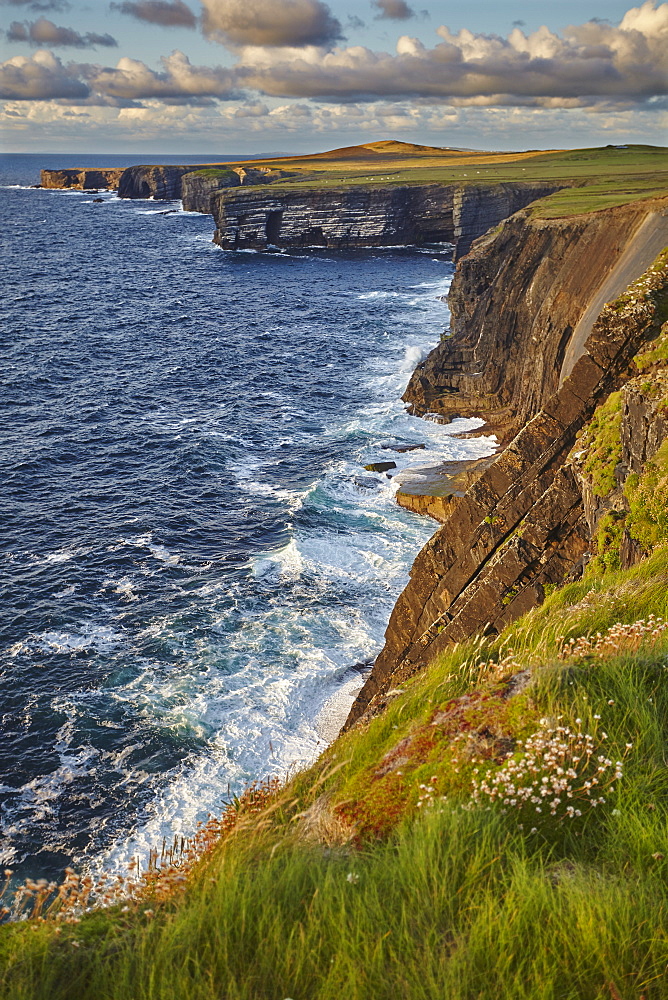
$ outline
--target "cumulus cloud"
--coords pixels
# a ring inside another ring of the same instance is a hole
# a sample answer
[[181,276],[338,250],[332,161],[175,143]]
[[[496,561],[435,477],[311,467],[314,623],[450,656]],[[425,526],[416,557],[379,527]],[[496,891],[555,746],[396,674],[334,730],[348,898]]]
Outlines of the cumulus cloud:
[[174,51],[170,56],[161,58],[162,72],[154,72],[143,62],[126,57],[121,58],[115,68],[80,67],[81,72],[95,92],[122,99],[163,98],[161,99],[214,97],[221,98],[232,98],[237,96],[234,72],[221,67],[200,67],[192,65],[186,55],[179,51]]
[[0,65],[0,98],[16,100],[43,100],[67,98],[88,103],[121,106],[132,106],[134,102],[154,98],[165,102],[202,103],[204,98],[237,99],[241,96],[237,90],[233,71],[220,67],[195,67],[182,52],[177,51],[161,59],[162,69],[157,73],[142,62],[125,57],[120,59],[116,67],[103,67],[98,65],[72,62],[65,65],[48,50],[40,50],[31,57],[16,57]]
[[668,2],[657,6],[650,0],[628,11],[618,27],[592,21],[567,28],[562,37],[545,27],[527,35],[516,27],[507,38],[462,30],[455,34],[443,25],[437,30],[442,41],[431,49],[407,35],[398,40],[396,53],[375,52],[360,45],[324,53],[316,49],[287,54],[267,49],[245,51],[244,65],[239,67],[239,77],[256,90],[273,96],[338,100],[371,100],[375,98],[424,98],[436,101],[499,104],[559,101],[593,105],[606,98],[642,103],[651,96],[668,93]]
[[39,46],[89,48],[100,46],[107,47],[115,47],[119,44],[110,34],[87,33],[83,35],[73,29],[60,26],[45,18],[41,18],[34,22],[12,22],[6,34],[7,40],[11,42],[27,42],[32,45]]
[[[233,100],[240,119],[259,123],[275,114],[270,107],[265,116],[257,95],[295,100],[295,114],[282,112],[284,120],[304,121],[303,108],[320,101],[321,107],[406,102],[415,107],[479,108],[481,112],[504,108],[532,108],[566,112],[584,109],[609,113],[634,109],[658,114],[668,93],[668,4],[649,0],[628,10],[619,25],[590,21],[558,34],[544,27],[528,34],[516,26],[507,37],[439,27],[437,43],[431,47],[408,35],[401,36],[394,52],[376,52],[361,46],[329,48],[311,21],[295,22],[297,11],[329,14],[329,9],[317,0],[205,0],[209,14],[215,10],[221,19],[216,31],[223,32],[228,44],[239,44],[237,66],[194,66],[182,52],[172,52],[155,70],[139,60],[124,57],[113,67],[80,63],[61,64],[52,53],[42,51],[0,64],[1,94],[15,100],[67,100],[110,105],[154,100],[164,104],[214,107],[210,101]],[[62,29],[41,18],[51,45]],[[25,32],[30,42],[30,27],[19,23],[10,30]],[[242,7],[256,18],[243,22],[239,14]],[[245,98],[255,110],[252,115],[240,109]],[[267,20],[258,19],[267,10]]]
[[341,37],[341,25],[322,0],[203,0],[202,24],[204,32],[208,37],[231,46],[264,46],[275,47],[328,46]]
[[188,5],[181,0],[124,0],[124,2],[110,4],[111,8],[142,21],[167,27],[179,27],[194,28],[196,24],[196,17]]
[[0,65],[0,98],[12,100],[42,100],[56,98],[86,98],[90,92],[88,85],[71,72],[69,67],[65,67],[57,57],[47,50],[40,50],[31,57],[17,56]]
[[403,0],[372,0],[372,5],[380,11],[376,16],[380,19],[406,20],[415,16],[415,11]]

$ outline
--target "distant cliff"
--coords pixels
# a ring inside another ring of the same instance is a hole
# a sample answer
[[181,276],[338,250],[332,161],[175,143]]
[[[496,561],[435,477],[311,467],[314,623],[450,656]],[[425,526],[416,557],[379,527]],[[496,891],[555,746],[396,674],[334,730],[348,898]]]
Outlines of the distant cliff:
[[105,168],[85,169],[71,168],[73,169],[47,170],[41,170],[40,185],[45,188],[55,189],[106,190],[114,190],[118,188],[120,180],[125,168]]
[[528,204],[561,189],[564,184],[531,182],[475,184],[411,184],[382,187],[368,184],[334,185],[324,177],[307,186],[294,187],[279,183],[292,175],[289,171],[262,166],[208,165],[148,165],[109,170],[42,170],[42,186],[54,188],[99,188],[118,189],[119,197],[129,199],[182,200],[184,209],[214,216],[216,227],[214,239],[224,249],[262,249],[272,246],[291,248],[314,246],[346,248],[449,242],[454,245],[455,260],[467,253],[475,239]]
[[527,204],[561,188],[558,184],[496,184],[466,188],[459,185],[436,184],[377,187],[366,185],[304,187],[226,190],[212,194],[211,207],[216,224],[215,241],[225,249],[261,249],[271,246],[294,248],[307,246],[340,247],[364,247],[445,242],[455,243],[458,256],[467,251],[473,239]]
[[211,213],[211,198],[214,193],[230,187],[250,186],[269,183],[289,175],[284,171],[262,167],[237,166],[232,165],[187,165],[169,166],[141,165],[129,167],[123,172],[119,185],[119,197],[133,199],[182,200],[185,211],[195,211],[205,214]]
[[[459,338],[470,353],[457,357],[457,364],[485,362],[461,377],[468,390],[463,407],[456,410],[447,391],[442,394],[445,413],[481,414],[510,428],[526,421],[503,453],[495,459],[463,496],[453,497],[443,516],[444,523],[419,554],[389,622],[385,645],[349,715],[348,726],[383,707],[387,694],[449,646],[481,633],[494,634],[542,600],[545,588],[581,571],[589,558],[612,559],[626,566],[641,554],[637,537],[625,527],[629,504],[623,491],[628,474],[640,472],[662,443],[667,427],[668,377],[668,251],[656,258],[657,248],[668,246],[668,199],[547,223],[516,215],[459,264],[451,295]],[[452,355],[446,343],[418,370],[417,379],[432,375],[430,384],[446,390],[453,384]],[[606,422],[599,409],[620,386],[624,402]],[[610,480],[604,491],[599,482],[601,466]],[[646,344],[661,335],[663,339],[653,353]],[[586,427],[584,445],[574,448],[576,437]],[[607,289],[611,303],[605,306],[599,299]],[[475,380],[488,380],[484,391]]]
[[182,179],[184,175],[198,169],[195,165],[186,166],[158,165],[136,165],[125,169],[120,180],[118,193],[120,198],[137,199],[153,198],[159,200],[171,200],[180,199],[182,194]]

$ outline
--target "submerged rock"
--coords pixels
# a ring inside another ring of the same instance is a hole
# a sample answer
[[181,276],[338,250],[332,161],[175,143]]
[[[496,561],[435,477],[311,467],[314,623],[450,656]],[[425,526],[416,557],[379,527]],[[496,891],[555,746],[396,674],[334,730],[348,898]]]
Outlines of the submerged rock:
[[427,446],[423,443],[419,444],[382,444],[381,447],[384,450],[391,450],[400,453],[405,453],[416,450],[424,450]]

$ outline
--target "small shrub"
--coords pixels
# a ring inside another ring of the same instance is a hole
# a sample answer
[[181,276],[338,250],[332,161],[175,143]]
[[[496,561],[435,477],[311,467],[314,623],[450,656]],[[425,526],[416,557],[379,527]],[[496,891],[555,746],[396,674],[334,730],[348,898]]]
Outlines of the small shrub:
[[620,438],[621,418],[621,392],[615,392],[610,395],[604,404],[598,407],[589,425],[578,446],[586,455],[583,465],[583,471],[591,481],[593,492],[600,497],[606,497],[615,487],[615,469],[621,458],[621,442]]

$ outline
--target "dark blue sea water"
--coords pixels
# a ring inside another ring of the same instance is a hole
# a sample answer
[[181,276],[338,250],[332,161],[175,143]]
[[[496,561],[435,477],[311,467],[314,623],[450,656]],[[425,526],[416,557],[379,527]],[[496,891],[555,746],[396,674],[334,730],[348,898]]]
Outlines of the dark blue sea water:
[[[455,429],[408,417],[399,398],[414,364],[437,340],[448,319],[443,301],[452,271],[448,247],[367,252],[226,253],[211,244],[212,218],[181,212],[179,203],[121,201],[112,195],[31,190],[41,166],[100,165],[100,158],[9,156],[1,167],[3,266],[1,374],[0,608],[1,622],[0,860],[21,875],[56,877],[69,862],[82,868],[115,865],[177,831],[185,833],[247,780],[312,759],[340,721],[361,678],[349,668],[379,650],[387,620],[416,553],[433,531],[434,523],[402,511],[393,500],[397,480],[363,471],[365,462],[394,458],[400,467],[486,452],[486,442],[452,441]],[[397,455],[381,447],[393,443],[427,443],[427,451]],[[104,156],[104,166],[128,160]]]

